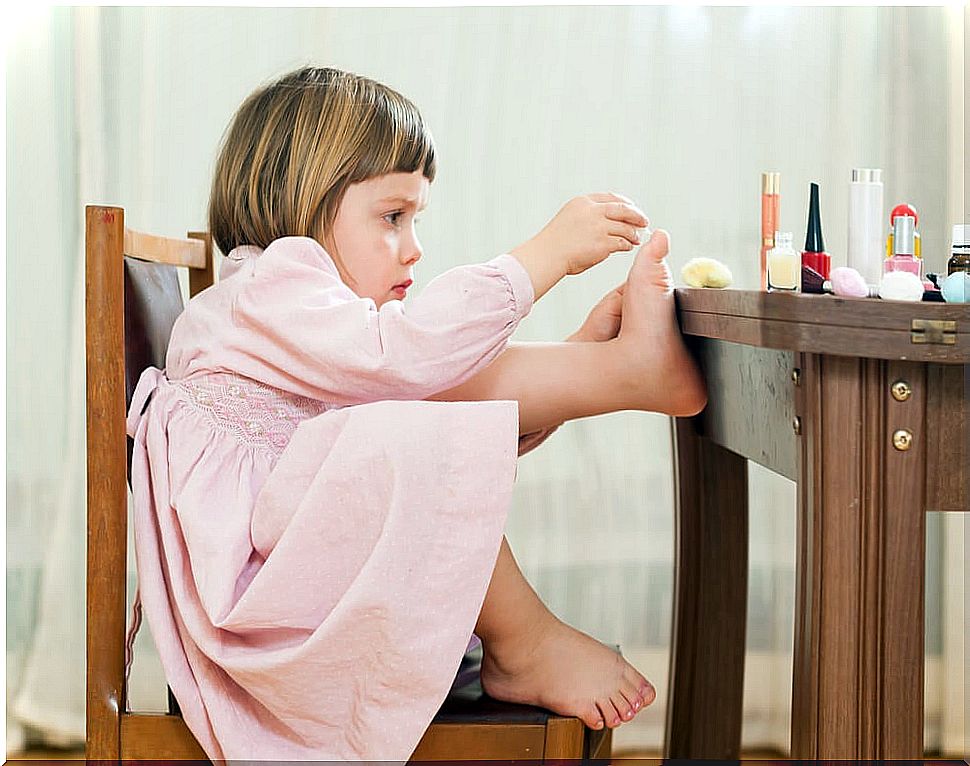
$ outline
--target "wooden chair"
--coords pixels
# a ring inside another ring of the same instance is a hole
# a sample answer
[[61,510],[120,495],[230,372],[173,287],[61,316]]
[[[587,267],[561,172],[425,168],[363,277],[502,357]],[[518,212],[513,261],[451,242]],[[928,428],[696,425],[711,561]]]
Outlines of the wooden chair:
[[[170,330],[183,307],[176,268],[188,267],[191,296],[214,283],[212,240],[206,233],[189,233],[188,239],[168,239],[125,229],[123,208],[92,206],[86,207],[87,516],[87,635],[86,758],[98,760],[208,760],[183,720],[170,690],[168,714],[129,711],[125,677],[127,522],[127,483],[131,452],[125,429],[126,409],[141,371],[151,364],[163,369]],[[610,760],[611,730],[591,731],[577,718],[561,717],[533,707],[501,703],[482,696],[480,686],[473,684],[451,694],[415,750],[412,761],[527,760],[534,762]]]

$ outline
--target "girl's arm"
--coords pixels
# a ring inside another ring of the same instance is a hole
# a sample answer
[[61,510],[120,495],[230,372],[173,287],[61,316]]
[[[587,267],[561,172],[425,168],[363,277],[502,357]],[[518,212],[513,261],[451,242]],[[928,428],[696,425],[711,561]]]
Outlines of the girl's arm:
[[[532,451],[545,442],[559,427],[561,423],[526,434],[520,434],[518,444],[518,456],[520,457]],[[582,337],[582,333],[585,328],[585,324],[583,328],[570,336],[565,341],[595,340],[594,338]],[[616,337],[614,333],[609,337]]]

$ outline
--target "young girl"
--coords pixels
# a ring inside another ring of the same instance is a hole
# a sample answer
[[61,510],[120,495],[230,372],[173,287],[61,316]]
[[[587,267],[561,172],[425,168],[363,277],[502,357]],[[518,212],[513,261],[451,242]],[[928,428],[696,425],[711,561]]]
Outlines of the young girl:
[[217,163],[210,202],[210,231],[226,257],[216,285],[193,298],[173,328],[164,371],[146,369],[133,396],[127,427],[135,442],[132,481],[139,590],[128,650],[143,606],[168,680],[187,724],[211,760],[406,760],[445,698],[473,632],[483,640],[482,685],[494,698],[540,705],[598,728],[629,720],[656,696],[653,687],[616,652],[555,619],[524,580],[502,535],[519,454],[533,448],[564,420],[631,408],[689,415],[705,406],[704,386],[679,336],[666,261],[667,236],[658,230],[639,252],[625,285],[605,296],[570,343],[509,344],[509,337],[537,300],[565,275],[581,273],[614,252],[632,250],[648,220],[629,200],[609,193],[571,199],[539,234],[506,254],[444,272],[405,306],[403,302],[422,252],[413,227],[435,174],[434,146],[416,108],[399,94],[371,80],[329,68],[295,71],[252,95],[235,116]]

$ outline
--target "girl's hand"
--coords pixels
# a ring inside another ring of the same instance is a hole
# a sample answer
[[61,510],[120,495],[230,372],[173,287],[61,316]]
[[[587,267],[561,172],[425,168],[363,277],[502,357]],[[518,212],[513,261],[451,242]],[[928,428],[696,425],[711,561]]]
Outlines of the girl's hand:
[[641,243],[637,229],[648,226],[648,219],[630,199],[613,193],[597,193],[576,197],[568,201],[545,227],[533,238],[532,243],[551,257],[560,259],[565,274],[572,275],[579,274],[604,260],[612,253],[630,251]]
[[607,293],[592,309],[583,324],[568,340],[573,341],[597,342],[608,341],[616,338],[620,330],[622,314],[623,294],[626,282]]

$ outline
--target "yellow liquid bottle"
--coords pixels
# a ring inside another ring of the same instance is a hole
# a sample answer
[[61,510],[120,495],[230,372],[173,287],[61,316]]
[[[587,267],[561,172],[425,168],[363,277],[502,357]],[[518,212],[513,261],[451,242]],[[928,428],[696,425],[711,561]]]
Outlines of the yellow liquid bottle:
[[801,292],[801,258],[799,254],[793,247],[793,235],[789,232],[776,232],[774,239],[775,245],[766,255],[767,267],[768,291],[773,292],[777,291],[796,292]]

